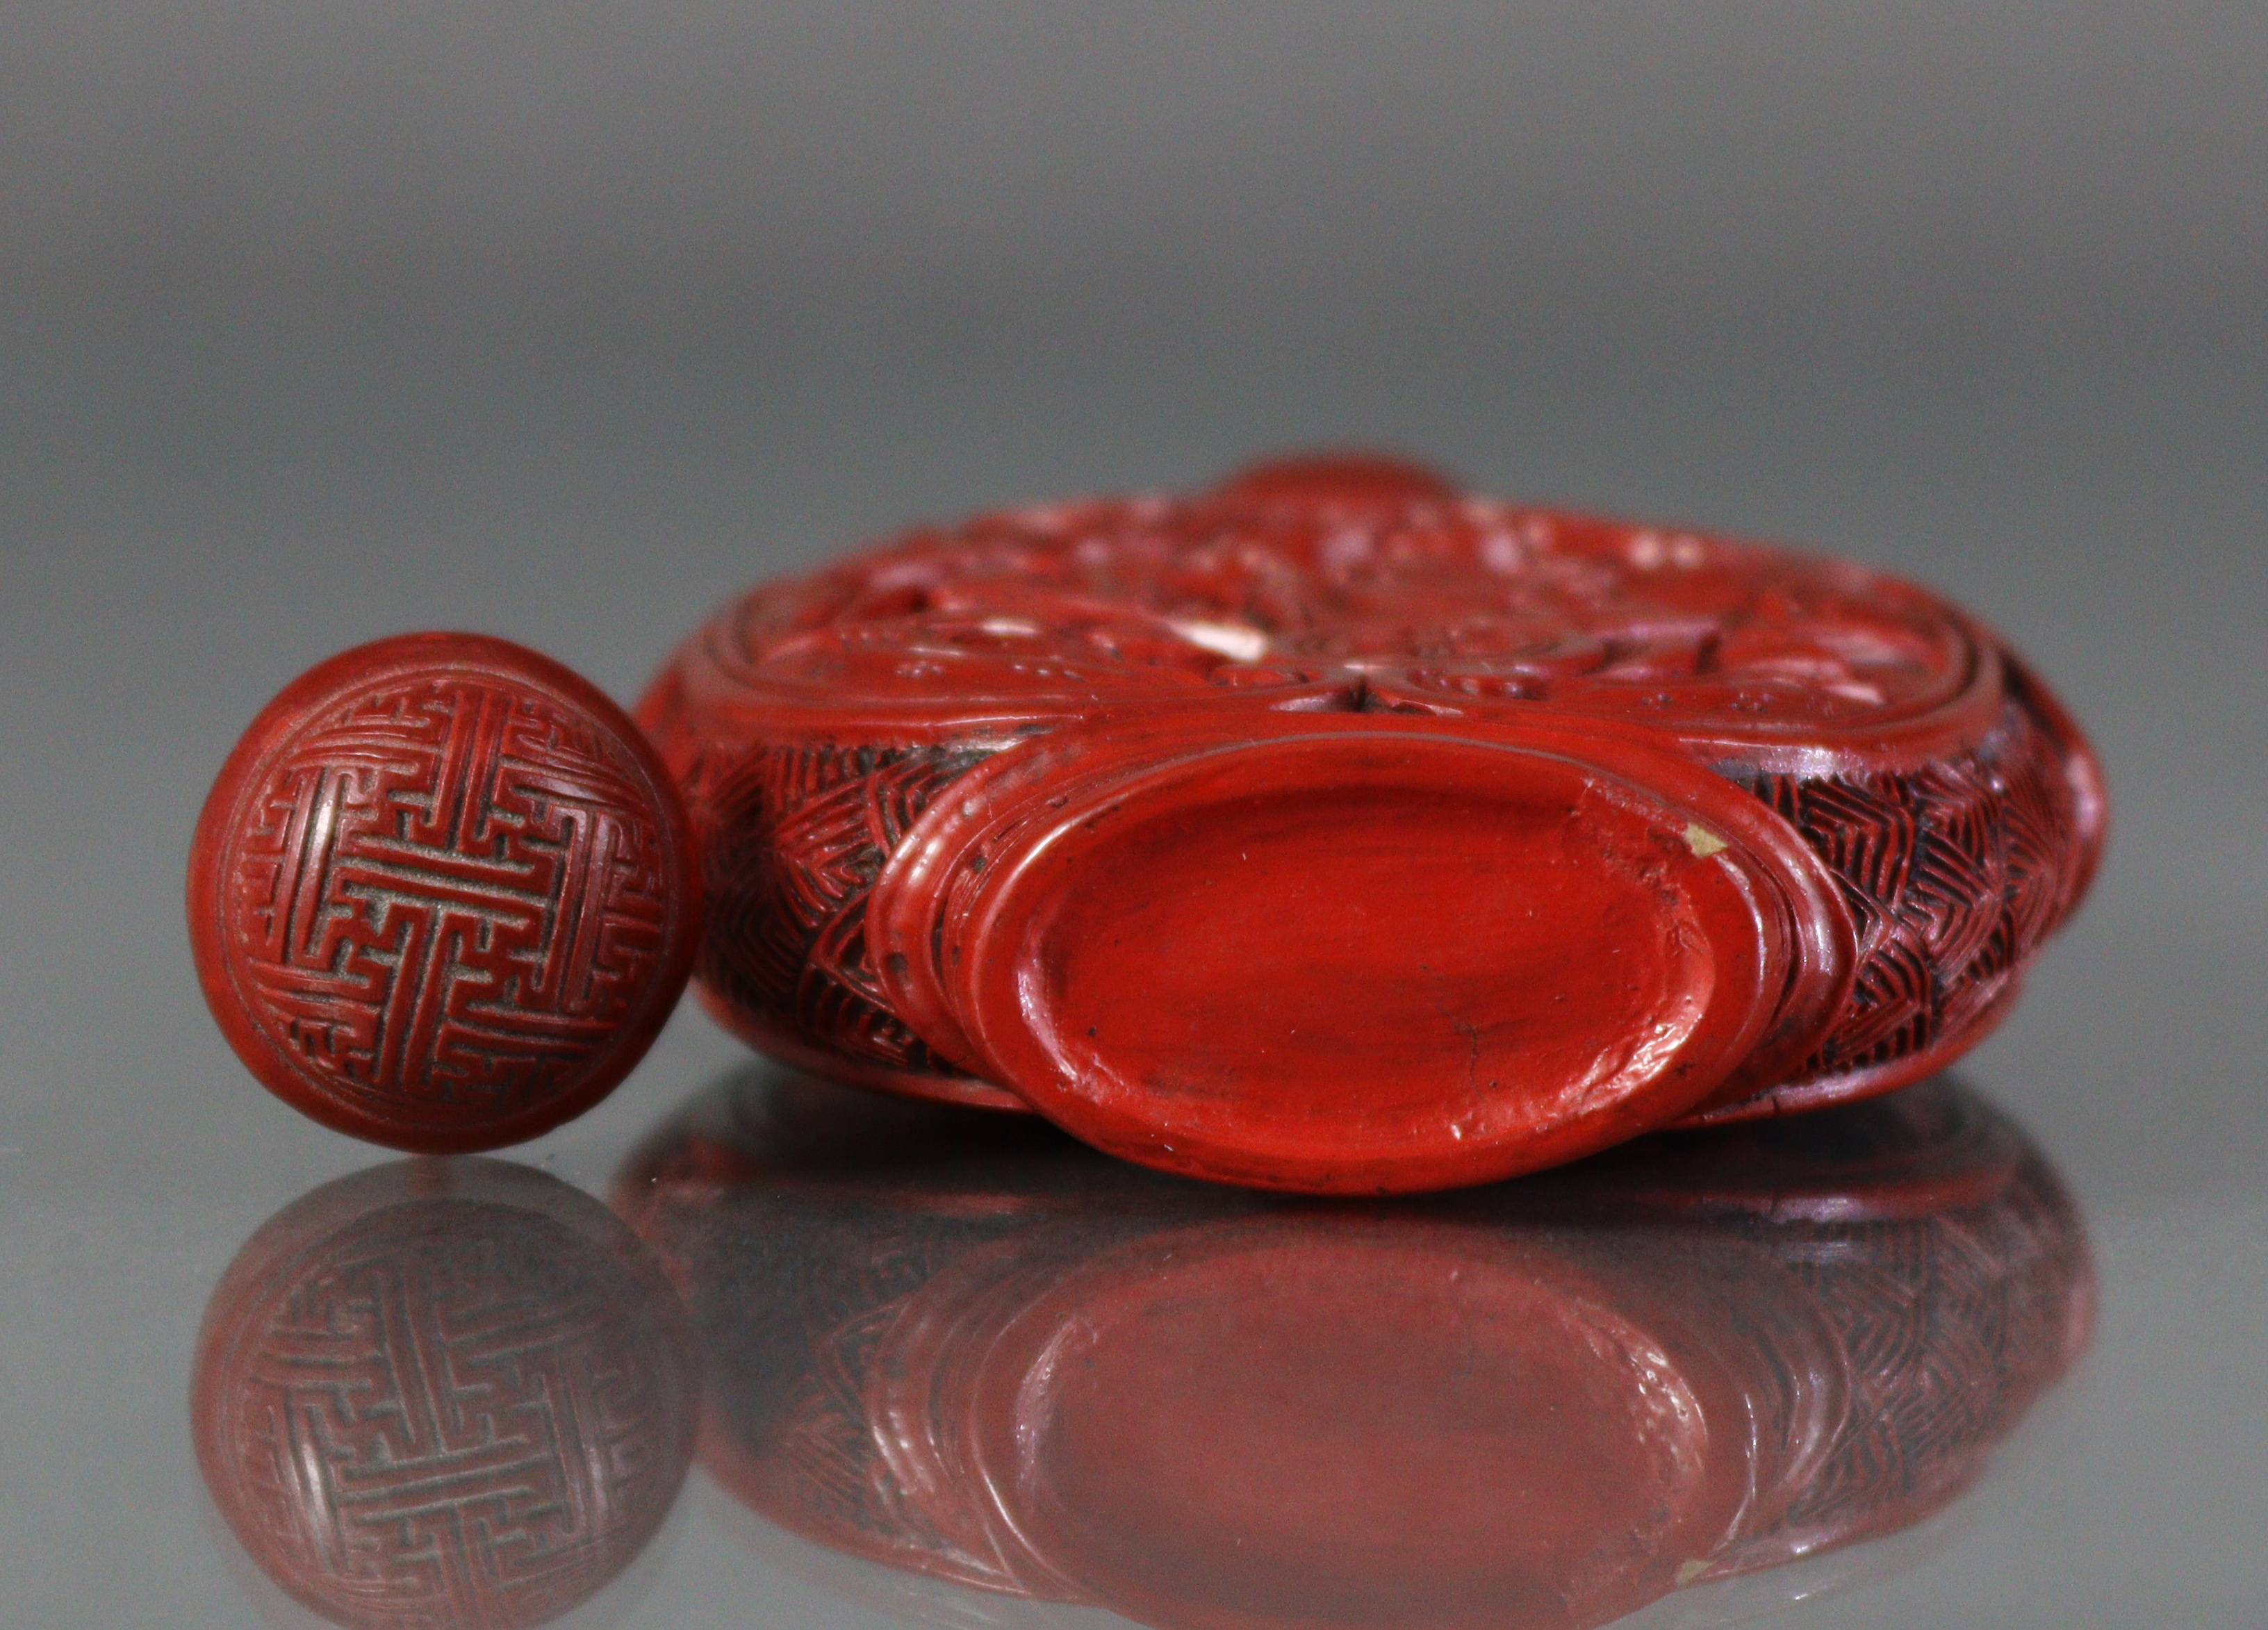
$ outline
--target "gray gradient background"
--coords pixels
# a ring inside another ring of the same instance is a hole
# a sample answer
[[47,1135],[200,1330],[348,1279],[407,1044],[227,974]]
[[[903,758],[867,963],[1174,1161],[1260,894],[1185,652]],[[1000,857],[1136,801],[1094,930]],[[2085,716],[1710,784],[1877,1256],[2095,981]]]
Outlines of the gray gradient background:
[[[2013,1020],[1963,1073],[2021,1118],[2073,1182],[2094,1227],[2103,1296],[2095,1355],[1921,1555],[1786,1621],[1829,1626],[2268,1625],[2268,1129],[2261,1116],[2268,984],[2268,15],[2243,4],[1084,7],[180,4],[0,9],[0,1625],[203,1627],[254,1623],[258,1605],[209,1534],[185,1434],[188,1347],[214,1277],[260,1220],[315,1182],[380,1156],[287,1113],[245,1076],[200,1009],[179,915],[180,875],[196,804],[233,736],[287,677],[335,648],[409,627],[487,628],[549,650],[628,699],[682,631],[732,590],[913,517],[1093,488],[1182,484],[1278,444],[1382,442],[1441,460],[1491,490],[1823,545],[1933,582],[1997,621],[2057,683],[2104,751],[2117,817],[2109,870]],[[654,1626],[898,1623],[751,1545],[724,1497],[697,1486],[653,1560],[604,1608]],[[690,1010],[600,1112],[517,1155],[597,1188],[636,1135],[738,1055]]]

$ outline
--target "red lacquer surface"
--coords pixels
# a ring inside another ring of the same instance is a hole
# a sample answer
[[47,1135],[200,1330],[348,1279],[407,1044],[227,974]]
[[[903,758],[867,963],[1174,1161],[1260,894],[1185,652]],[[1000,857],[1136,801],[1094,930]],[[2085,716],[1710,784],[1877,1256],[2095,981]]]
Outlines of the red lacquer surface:
[[698,1366],[681,1304],[637,1239],[601,1206],[550,1177],[512,1164],[479,1161],[394,1163],[329,1184],[280,1213],[246,1244],[213,1294],[198,1341],[192,1403],[198,1462],[215,1503],[254,1562],[291,1596],[350,1630],[521,1630],[569,1612],[630,1565],[664,1522],[691,1464],[698,1413]]
[[1349,457],[1264,465],[1194,497],[1084,500],[919,532],[808,577],[761,587],[697,633],[666,665],[638,710],[691,807],[711,916],[697,973],[712,1011],[759,1047],[807,1068],[909,1093],[1040,1112],[1122,1156],[1196,1175],[1313,1193],[1395,1193],[1478,1182],[1563,1161],[1667,1123],[1733,1120],[1844,1100],[1920,1079],[1975,1043],[2014,1002],[2028,963],[2085,892],[2104,832],[2100,773],[2062,708],[1992,634],[1927,592],[1852,565],[1690,533],[1498,504],[1395,460]]
[[264,709],[230,758],[207,801],[192,849],[188,894],[190,934],[207,1002],[239,1057],[277,1095],[325,1124],[397,1149],[442,1153],[493,1148],[535,1136],[597,1103],[641,1057],[681,992],[697,942],[698,880],[688,823],[674,787],[637,728],[597,689],[549,659],[499,640],[468,635],[409,635],[350,650],[309,671]]
[[[1143,1172],[1001,1120],[857,1094],[806,1078],[742,1083],[707,1096],[649,1142],[617,1180],[616,1204],[660,1253],[693,1308],[711,1382],[703,1464],[753,1510],[823,1546],[913,1575],[1016,1596],[1088,1604],[1173,1630],[1304,1630],[1319,1626],[1566,1630],[1607,1623],[1680,1587],[1757,1573],[1906,1528],[1945,1509],[2089,1339],[2094,1295],[2082,1225],[2053,1174],[2007,1120],[1949,1083],[1727,1132],[1651,1139],[1533,1181],[1422,1201],[1304,1208]],[[968,1605],[931,1598],[939,1622],[967,1622]],[[1843,1563],[1796,1580],[1800,1594],[1832,1582]]]

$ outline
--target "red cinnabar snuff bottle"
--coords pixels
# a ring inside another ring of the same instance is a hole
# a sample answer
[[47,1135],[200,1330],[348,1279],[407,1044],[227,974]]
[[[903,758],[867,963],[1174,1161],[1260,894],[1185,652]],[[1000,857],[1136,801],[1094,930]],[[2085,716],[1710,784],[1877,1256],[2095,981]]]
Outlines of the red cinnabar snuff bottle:
[[2104,833],[2100,771],[2063,708],[1992,631],[1922,590],[1849,564],[1696,534],[1499,503],[1392,459],[1339,457],[1270,463],[1192,496],[1080,500],[919,531],[806,577],[761,586],[697,632],[667,664],[637,709],[694,822],[708,923],[696,973],[712,1012],[762,1051],[839,1078],[931,1098],[1037,1112],[1102,1149],[1152,1166],[1241,1184],[1315,1193],[1401,1193],[1481,1182],[1573,1159],[1652,1128],[1732,1120],[1852,1099],[1923,1078],[1974,1045],[2011,1006],[2030,960],[2086,890]]
[[324,1124],[386,1145],[426,1154],[485,1149],[536,1137],[604,1098],[643,1054],[681,994],[697,941],[698,878],[688,823],[674,786],[635,723],[592,685],[537,653],[483,635],[420,633],[382,641],[336,656],[298,678],[261,712],[232,753],[208,798],[193,844],[188,898],[190,935],[207,1002],[243,1062],[277,1095]]

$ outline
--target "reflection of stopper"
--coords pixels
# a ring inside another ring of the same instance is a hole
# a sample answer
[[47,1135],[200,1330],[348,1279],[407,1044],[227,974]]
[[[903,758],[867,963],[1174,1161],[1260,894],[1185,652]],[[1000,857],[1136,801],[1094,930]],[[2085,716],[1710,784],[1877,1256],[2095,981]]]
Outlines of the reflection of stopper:
[[681,1307],[629,1232],[593,1200],[544,1175],[495,1162],[389,1164],[322,1187],[272,1219],[239,1252],[211,1300],[198,1344],[192,1402],[198,1461],[220,1511],[257,1565],[297,1600],[356,1630],[433,1626],[495,1630],[540,1624],[585,1601],[643,1550],[672,1506],[690,1460],[698,1405],[693,1355]]
[[1745,792],[1624,731],[1366,715],[1273,714],[1167,726],[1066,731],[994,756],[930,805],[880,875],[867,916],[867,955],[893,1004],[940,1052],[1108,1151],[1187,1172],[1314,1192],[1397,1192],[1484,1181],[1574,1158],[1784,1074],[1815,1047],[1850,988],[1853,932],[1830,876],[1790,827]]

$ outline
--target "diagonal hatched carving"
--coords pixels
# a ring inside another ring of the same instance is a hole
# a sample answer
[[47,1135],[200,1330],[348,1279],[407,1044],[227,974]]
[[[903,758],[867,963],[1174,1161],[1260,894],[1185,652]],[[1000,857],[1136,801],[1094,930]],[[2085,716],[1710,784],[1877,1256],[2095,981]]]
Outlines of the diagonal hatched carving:
[[2053,737],[2020,696],[2007,702],[1999,723],[1975,748],[1911,771],[1849,772],[1826,776],[1743,775],[1736,778],[1796,827],[1836,874],[1858,929],[1859,971],[1850,1005],[1796,1083],[1940,1055],[1982,1032],[2044,940],[2075,906],[2083,862],[2077,799]]
[[[2077,809],[2058,744],[2020,699],[2010,700],[1997,727],[1973,748],[1915,769],[1802,776],[1727,772],[1800,831],[1838,879],[1859,933],[1858,976],[1849,1007],[1791,1085],[1941,1056],[1980,1035],[2043,942],[2075,905],[2081,857]],[[760,1032],[901,1070],[955,1075],[891,1008],[865,958],[865,914],[873,883],[907,829],[941,790],[987,754],[984,747],[766,747],[697,790],[714,834],[703,849],[711,915],[698,973],[722,1003]]]
[[556,698],[463,673],[404,676],[326,703],[259,770],[225,871],[234,974],[258,1026],[298,1071],[379,1114],[469,1119],[507,1114],[554,1096],[611,1040],[647,988],[669,925],[662,837],[642,775],[605,729]]
[[912,746],[876,749],[781,746],[762,750],[695,791],[711,833],[703,848],[703,892],[711,906],[696,973],[728,1009],[755,1029],[891,1068],[939,1075],[958,1075],[890,1007],[867,959],[865,934],[866,905],[884,864],[934,796],[988,755],[987,748]]

